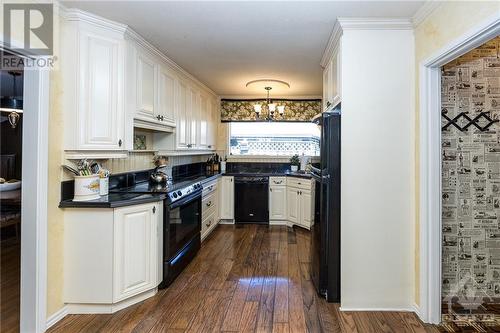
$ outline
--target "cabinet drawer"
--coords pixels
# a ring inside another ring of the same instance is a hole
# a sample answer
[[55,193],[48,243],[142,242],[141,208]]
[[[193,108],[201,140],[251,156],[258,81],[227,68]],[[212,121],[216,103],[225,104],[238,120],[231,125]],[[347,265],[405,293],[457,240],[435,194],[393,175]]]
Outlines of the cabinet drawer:
[[216,191],[217,189],[217,180],[213,180],[215,181],[212,181],[203,185],[203,191],[202,196],[204,197],[209,194]]
[[218,204],[218,197],[217,192],[213,191],[211,193],[203,197],[202,202],[202,218],[204,218],[211,214],[213,212],[217,210]]
[[201,231],[201,237],[202,239],[206,236],[207,232],[213,228],[217,223],[216,218],[216,213],[217,212],[213,211],[207,217],[202,220]]
[[313,180],[309,179],[294,177],[287,177],[287,186],[290,186],[306,190],[311,190],[312,182],[312,181]]
[[286,184],[286,177],[269,177],[269,184],[270,186],[279,185],[285,186]]

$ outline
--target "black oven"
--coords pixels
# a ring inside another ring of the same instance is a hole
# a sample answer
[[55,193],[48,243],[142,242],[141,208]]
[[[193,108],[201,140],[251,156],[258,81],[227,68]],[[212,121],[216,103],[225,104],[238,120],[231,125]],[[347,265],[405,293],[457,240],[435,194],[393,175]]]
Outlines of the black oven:
[[176,277],[192,259],[199,250],[201,242],[200,234],[201,230],[201,197],[202,191],[201,188],[174,202],[170,202],[167,198],[164,203],[164,223],[163,276],[163,280],[159,287],[162,288],[168,287]]

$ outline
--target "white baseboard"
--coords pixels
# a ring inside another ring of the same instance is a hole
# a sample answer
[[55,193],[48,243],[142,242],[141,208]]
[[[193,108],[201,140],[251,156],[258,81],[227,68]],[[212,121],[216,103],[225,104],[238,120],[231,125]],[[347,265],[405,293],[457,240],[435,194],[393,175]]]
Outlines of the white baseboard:
[[376,307],[370,308],[366,308],[346,307],[342,307],[342,306],[338,309],[343,312],[415,312],[415,309],[412,307],[408,307],[388,308],[380,308]]
[[63,306],[63,307],[47,318],[46,325],[46,330],[48,329],[64,318],[68,313],[68,309],[66,305]]
[[419,318],[420,319],[423,321],[424,321],[421,316],[421,313],[420,306],[416,303],[413,304],[413,310],[414,308],[413,312],[415,312],[415,313]]
[[67,304],[68,312],[70,314],[111,314],[133,305],[153,296],[158,292],[158,288],[154,288],[154,289],[144,292],[113,304],[85,304],[75,303]]
[[234,221],[235,220],[229,220],[221,219],[219,222],[219,224],[228,224],[230,225],[235,224]]

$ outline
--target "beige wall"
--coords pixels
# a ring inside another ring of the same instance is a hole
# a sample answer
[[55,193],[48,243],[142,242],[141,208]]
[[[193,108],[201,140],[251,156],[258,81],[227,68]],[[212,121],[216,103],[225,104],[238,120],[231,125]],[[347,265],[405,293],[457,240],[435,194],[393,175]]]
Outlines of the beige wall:
[[415,30],[416,74],[416,87],[415,142],[415,166],[416,170],[415,175],[416,219],[415,238],[416,236],[415,257],[415,302],[419,305],[419,293],[420,289],[419,278],[419,211],[419,139],[418,135],[419,131],[419,75],[418,67],[420,62],[431,56],[444,46],[456,39],[496,13],[497,15],[500,11],[500,2],[488,1],[450,2],[443,3],[428,16]]

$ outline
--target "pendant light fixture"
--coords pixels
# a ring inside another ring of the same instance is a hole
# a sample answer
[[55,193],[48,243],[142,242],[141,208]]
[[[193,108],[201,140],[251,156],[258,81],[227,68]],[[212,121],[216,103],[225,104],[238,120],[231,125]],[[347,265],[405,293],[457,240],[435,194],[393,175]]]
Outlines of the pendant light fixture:
[[18,98],[17,94],[16,77],[21,76],[23,72],[19,71],[10,71],[7,73],[13,77],[13,96],[3,97],[0,100],[0,112],[9,112],[8,117],[9,122],[12,128],[16,128],[19,122],[20,117],[19,113],[23,113],[23,100]]
[[268,113],[264,120],[271,121],[277,119],[276,110],[277,110],[280,117],[283,117],[285,110],[285,105],[279,105],[270,99],[270,92],[273,88],[273,86],[277,87],[281,87],[290,88],[290,84],[284,81],[271,79],[260,79],[258,80],[249,81],[246,85],[246,87],[252,85],[265,84],[264,89],[266,90],[267,94],[266,102],[263,104],[257,103],[253,105],[256,116],[256,119],[261,119],[261,113],[267,109]]

